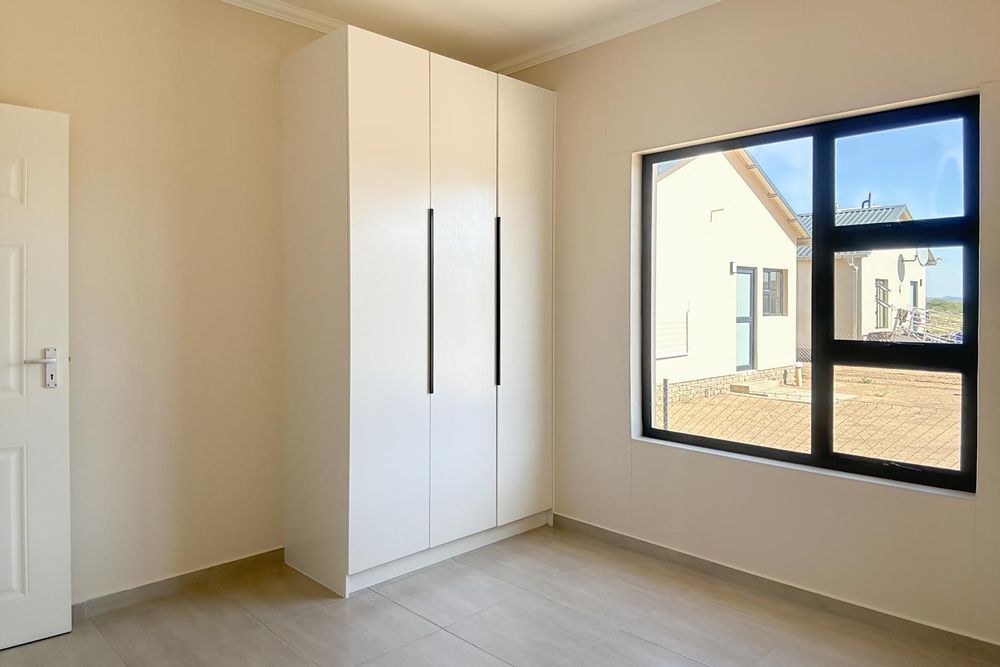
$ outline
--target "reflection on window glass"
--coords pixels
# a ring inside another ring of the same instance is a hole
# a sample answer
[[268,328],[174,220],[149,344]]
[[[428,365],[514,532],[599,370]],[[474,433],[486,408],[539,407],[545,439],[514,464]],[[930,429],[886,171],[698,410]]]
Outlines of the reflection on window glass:
[[961,414],[962,382],[959,373],[861,367],[834,366],[834,452],[953,470],[960,468]]
[[957,247],[879,249],[836,253],[834,265],[835,306],[835,337],[844,340],[886,341],[900,343],[955,343],[962,343],[964,301],[962,249]]
[[810,231],[801,221],[810,213],[812,196],[812,139],[800,139],[702,155],[653,165],[652,226],[653,383],[653,426],[753,445],[806,452],[810,449],[811,268],[800,252],[809,245]]
[[956,119],[875,132],[840,138],[835,141],[837,225],[849,225],[957,216],[964,214],[963,189],[963,120]]

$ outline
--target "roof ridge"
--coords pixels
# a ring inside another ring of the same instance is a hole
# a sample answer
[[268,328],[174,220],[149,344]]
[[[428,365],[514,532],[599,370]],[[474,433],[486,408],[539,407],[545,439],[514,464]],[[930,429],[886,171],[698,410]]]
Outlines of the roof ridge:
[[[886,209],[905,208],[906,204],[889,204],[885,205],[873,205],[866,207],[860,207],[838,208],[834,212],[838,214],[840,213],[853,212]],[[808,218],[813,216],[813,213],[797,213],[796,215],[800,218]]]

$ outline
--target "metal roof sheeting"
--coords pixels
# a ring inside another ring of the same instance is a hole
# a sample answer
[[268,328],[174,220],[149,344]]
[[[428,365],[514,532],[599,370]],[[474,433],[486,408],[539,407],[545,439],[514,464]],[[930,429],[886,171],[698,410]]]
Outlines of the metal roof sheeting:
[[[836,212],[835,221],[835,226],[848,226],[874,224],[890,222],[897,222],[910,217],[906,205],[873,206],[860,208],[841,209]],[[798,218],[800,223],[811,239],[813,227],[813,214],[799,214]],[[811,241],[807,244],[800,244],[797,248],[797,259],[811,259],[812,255]],[[855,252],[851,253],[837,253],[837,257],[849,255],[864,256],[871,254],[866,252]]]

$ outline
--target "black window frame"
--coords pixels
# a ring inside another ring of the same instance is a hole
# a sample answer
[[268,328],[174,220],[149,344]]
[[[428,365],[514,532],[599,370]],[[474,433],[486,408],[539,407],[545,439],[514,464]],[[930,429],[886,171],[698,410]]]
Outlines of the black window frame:
[[[641,198],[641,395],[642,433],[644,437],[878,478],[975,493],[977,464],[980,241],[980,100],[978,94],[863,114],[642,155]],[[652,287],[653,261],[652,201],[655,164],[768,143],[804,138],[812,139],[813,218],[812,259],[812,380],[811,449],[806,454],[653,427]],[[834,331],[834,253],[874,249],[957,245],[963,248],[963,334],[961,343],[907,343],[836,339]],[[959,216],[853,226],[835,226],[835,142],[838,138],[952,119],[963,119],[963,214]],[[955,372],[962,375],[960,468],[953,470],[834,452],[833,443],[833,370],[835,365]]]
[[[765,268],[761,269],[762,273],[761,283],[762,287],[762,315],[766,317],[781,316],[787,316],[787,305],[786,296],[788,273],[786,269]],[[776,295],[774,289],[768,289],[768,274],[778,274]],[[769,303],[776,301],[777,306],[777,310],[769,310]]]

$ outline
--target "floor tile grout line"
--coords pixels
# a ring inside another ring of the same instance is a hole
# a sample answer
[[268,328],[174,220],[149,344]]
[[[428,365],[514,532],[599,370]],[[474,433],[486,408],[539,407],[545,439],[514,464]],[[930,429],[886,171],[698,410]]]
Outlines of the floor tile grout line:
[[449,627],[497,606],[513,598],[526,593],[536,595],[531,590],[523,588],[517,585],[482,571],[472,566],[466,566],[480,574],[487,576],[504,585],[516,589],[516,594],[512,595],[452,621],[446,625],[442,625],[431,619],[425,617],[415,610],[392,598],[387,594],[372,588],[371,591],[385,598],[431,622],[443,629]]
[[378,591],[370,588],[371,593],[380,597],[414,615],[430,623],[440,629],[444,629],[445,626],[443,626],[429,618],[399,602],[390,598]]
[[453,632],[446,627],[441,629],[448,634],[458,639],[468,645],[498,660],[506,665],[510,665],[513,667],[513,664],[496,655],[485,648],[477,645],[469,640]]
[[123,654],[119,650],[111,640],[101,629],[98,625],[90,621],[106,644],[111,648],[113,652],[124,667],[132,667]]
[[[474,551],[441,561],[424,567],[411,573],[397,577],[370,587],[371,590],[387,597],[376,588],[384,588],[391,584],[399,583],[426,572],[433,568],[446,563],[451,562],[461,567],[466,568],[491,579],[497,582],[508,586],[512,586],[521,590],[526,590],[515,584],[473,565],[464,562],[457,559],[469,553],[474,553]],[[487,548],[493,545],[487,545]]]
[[265,625],[264,629],[281,642],[292,650],[295,654],[299,655],[309,662],[320,667],[319,663],[311,658],[311,657],[305,654],[290,643],[284,638],[279,635],[271,628]]
[[[588,648],[602,641],[621,628],[618,623],[614,620],[586,610],[577,609],[558,601],[528,590],[522,589],[521,595],[538,598],[570,612],[579,613],[596,618],[606,623],[612,629],[590,642],[583,645],[584,648]],[[442,628],[449,633],[484,651],[506,663],[506,661],[458,635],[450,629],[461,622],[491,610],[513,599],[508,599],[498,602]]]
[[[220,584],[218,586],[219,593],[238,606],[243,611],[257,621],[263,626],[271,630],[271,623],[283,623],[325,609],[340,601],[348,598],[335,597],[331,598],[314,609],[295,614],[286,615],[278,614],[271,622],[255,613],[236,596],[229,593],[224,589],[224,585]],[[322,584],[309,580],[319,586]],[[324,589],[336,595],[336,594],[324,587]],[[290,571],[298,573],[294,570]]]
[[[620,631],[636,639],[647,643],[662,649],[672,654],[679,656],[697,663],[697,664],[709,667],[705,662],[694,657],[664,646],[656,642],[633,633],[625,628],[620,628]],[[769,650],[765,657],[778,648],[776,647]]]
[[[574,612],[581,613],[601,618],[613,626],[620,627],[620,623],[614,619],[606,618],[600,614],[589,610],[575,607],[570,605],[563,601],[550,596],[536,590],[523,587],[514,582],[507,581],[497,578],[501,581],[518,589],[523,596],[525,594],[540,598]],[[467,616],[452,623],[449,626],[493,608],[512,598],[508,598]],[[589,566],[576,568],[576,570],[582,570]],[[640,589],[630,584],[626,584],[633,588]],[[662,606],[660,604],[656,604],[654,608]],[[666,603],[666,598],[661,602]]]
[[87,621],[97,632],[102,641],[110,648],[112,652],[123,666],[128,667],[128,664],[125,659],[114,645],[104,634],[97,625],[89,621],[89,618]]
[[[262,629],[270,629],[263,623],[236,601],[220,592],[216,597],[221,597],[234,605],[248,618],[258,625],[254,628],[209,641],[203,645],[187,649],[179,656],[171,656],[171,659],[179,659],[188,657],[208,648],[247,636],[252,633]],[[133,610],[141,606],[158,604],[173,598],[180,598],[187,599],[191,604],[198,605],[197,597],[192,594],[190,590],[181,590],[174,593],[156,598],[130,607],[126,607],[98,615],[97,619],[111,614],[119,613],[123,616],[131,615]],[[126,667],[133,666],[121,653],[110,639],[92,619],[86,620],[96,629],[101,637]]]
[[[466,619],[493,608],[502,602],[497,603],[456,621],[448,626],[443,626],[401,603],[389,598],[376,590],[372,589],[373,593],[383,598],[405,610],[433,624],[440,630],[459,639],[469,645],[499,660],[505,664],[511,664],[483,648],[469,641],[449,630],[450,625],[454,625]],[[425,635],[393,650],[397,650],[410,645],[425,638],[430,635]]]
[[[475,571],[492,579],[501,583],[519,588],[517,585],[482,569],[474,565],[463,562],[457,558],[453,558],[454,562],[462,566]],[[461,554],[460,556],[467,555],[465,554]],[[473,553],[472,551],[467,553]]]

